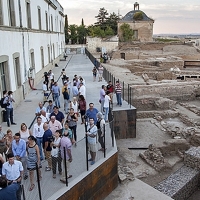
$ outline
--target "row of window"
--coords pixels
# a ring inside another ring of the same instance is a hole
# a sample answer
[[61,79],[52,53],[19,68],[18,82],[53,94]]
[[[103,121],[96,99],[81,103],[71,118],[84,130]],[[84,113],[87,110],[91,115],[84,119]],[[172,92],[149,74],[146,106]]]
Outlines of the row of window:
[[[64,31],[62,19],[61,17],[61,20],[59,20],[57,15],[55,18],[55,23],[54,22],[53,15],[48,14],[47,10],[42,16],[41,9],[39,6],[37,8],[38,26],[36,29],[49,31],[53,31],[62,32]],[[8,10],[8,11],[6,14],[6,12],[4,13],[3,9],[2,0],[0,0],[0,25],[5,25],[4,19],[4,15],[7,14],[8,12],[8,18],[10,27],[11,26],[16,26],[16,20],[15,3],[19,2],[18,1],[14,0],[9,0],[7,1],[8,5],[7,4]],[[27,28],[32,29],[32,16],[34,15],[31,15],[31,5],[30,1],[26,1],[26,14]],[[20,27],[23,27],[22,22],[22,16],[23,18],[21,7],[19,4],[19,13]],[[43,26],[42,21],[45,21],[45,23]],[[44,17],[45,19],[45,20],[43,19]]]
[[[0,90],[1,92],[5,90],[10,90],[10,79],[8,67],[9,65],[8,60],[9,62],[9,58],[7,55],[5,60],[1,61],[0,62]],[[19,53],[15,53],[13,57],[13,61],[14,67],[13,65],[13,70],[15,74],[15,78],[16,86],[19,87],[22,85],[22,79],[21,75],[22,69],[20,66],[20,55]],[[52,44],[50,48],[49,44],[47,47],[48,59],[48,63],[53,62],[51,61],[55,59],[55,51],[54,44]],[[31,66],[29,67],[35,68],[35,58],[34,51],[32,48],[30,51]],[[41,63],[41,68],[43,68],[45,67],[44,58],[44,51],[43,47],[40,47]],[[1,56],[0,55],[0,60],[1,60]],[[25,76],[24,80],[26,78]],[[13,80],[14,76],[12,79]]]

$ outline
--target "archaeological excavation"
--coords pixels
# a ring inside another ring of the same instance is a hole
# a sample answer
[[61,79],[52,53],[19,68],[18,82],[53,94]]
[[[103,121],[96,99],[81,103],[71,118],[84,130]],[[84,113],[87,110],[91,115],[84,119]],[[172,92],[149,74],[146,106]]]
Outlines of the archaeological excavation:
[[190,199],[190,200],[200,198],[198,192],[200,172],[200,106],[200,50],[196,47],[194,43],[188,43],[185,41],[168,42],[163,42],[120,44],[119,49],[109,53],[112,59],[103,66],[108,70],[111,71],[116,78],[128,84],[131,88],[131,104],[137,109],[136,128],[136,138],[123,139],[117,140],[117,144],[119,151],[119,179],[121,183],[117,190],[106,198],[108,200],[112,198],[120,199],[122,188],[129,188],[129,193],[126,193],[126,198],[133,199],[135,198],[127,184],[137,178],[153,187],[172,198],[177,200]]

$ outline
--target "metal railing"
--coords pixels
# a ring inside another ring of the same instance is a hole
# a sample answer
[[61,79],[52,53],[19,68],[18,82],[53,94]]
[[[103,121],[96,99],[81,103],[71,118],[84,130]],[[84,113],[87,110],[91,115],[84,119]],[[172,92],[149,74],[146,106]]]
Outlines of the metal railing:
[[108,82],[111,81],[114,87],[117,80],[118,81],[119,81],[122,87],[122,98],[125,102],[126,100],[128,104],[128,106],[129,104],[131,109],[132,101],[133,89],[130,84],[126,83],[123,81],[119,80],[119,78],[114,76],[111,72],[104,67],[102,63],[101,63],[89,52],[87,48],[86,47],[85,52],[86,54],[91,61],[94,65],[98,69],[101,64],[104,68],[103,75],[104,80]]

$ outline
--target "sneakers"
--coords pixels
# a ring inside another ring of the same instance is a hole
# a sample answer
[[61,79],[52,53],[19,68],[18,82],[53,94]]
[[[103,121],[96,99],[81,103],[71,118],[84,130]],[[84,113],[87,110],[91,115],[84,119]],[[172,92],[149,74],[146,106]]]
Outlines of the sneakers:
[[46,171],[51,171],[51,168],[47,166],[45,170]]
[[10,124],[12,125],[17,125],[17,124],[13,122],[13,123]]
[[55,179],[56,178],[56,174],[53,174],[53,178]]
[[92,158],[91,158],[89,159],[88,160],[88,161],[92,161]]
[[95,161],[91,161],[91,165],[95,164]]

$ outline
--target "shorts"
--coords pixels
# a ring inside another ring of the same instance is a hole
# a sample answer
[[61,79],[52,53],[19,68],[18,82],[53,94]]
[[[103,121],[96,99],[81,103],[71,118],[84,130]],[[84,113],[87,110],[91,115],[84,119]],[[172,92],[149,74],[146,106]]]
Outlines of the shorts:
[[88,151],[95,152],[97,152],[97,149],[96,144],[89,144],[88,142]]

